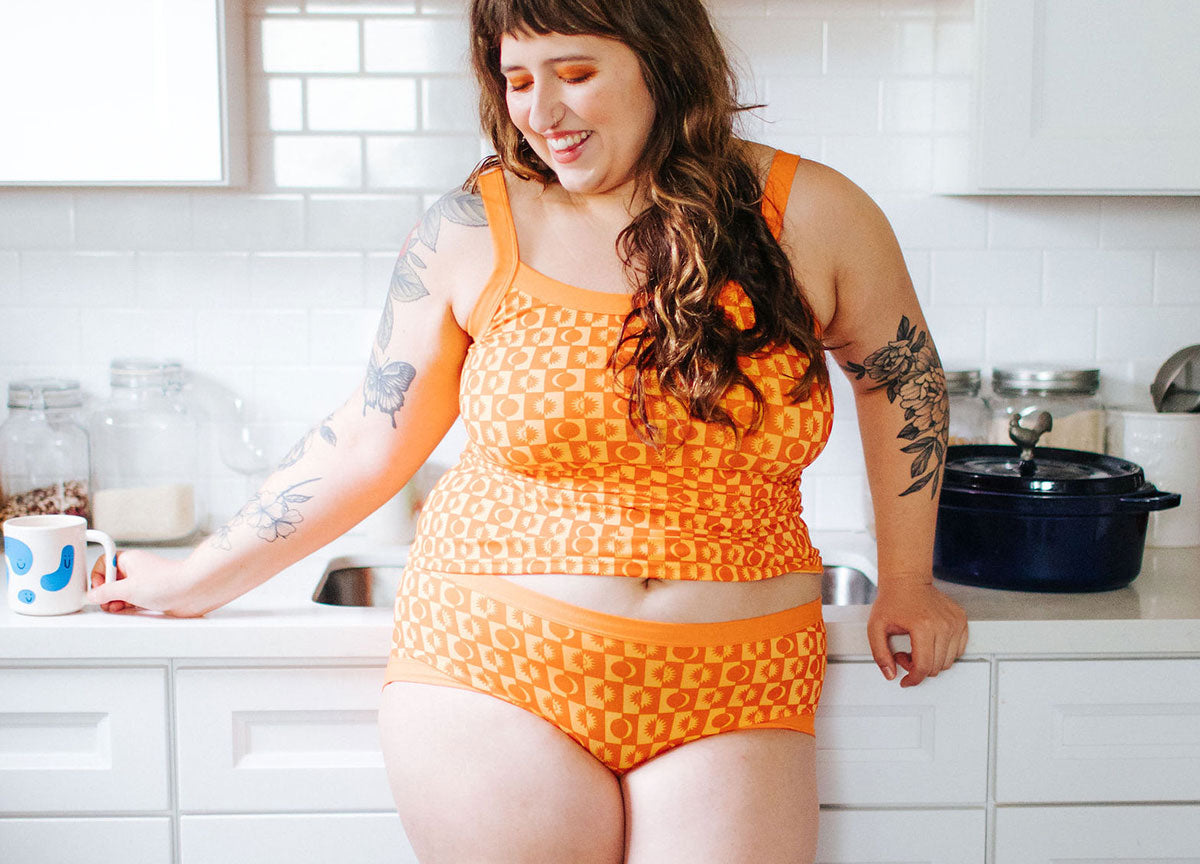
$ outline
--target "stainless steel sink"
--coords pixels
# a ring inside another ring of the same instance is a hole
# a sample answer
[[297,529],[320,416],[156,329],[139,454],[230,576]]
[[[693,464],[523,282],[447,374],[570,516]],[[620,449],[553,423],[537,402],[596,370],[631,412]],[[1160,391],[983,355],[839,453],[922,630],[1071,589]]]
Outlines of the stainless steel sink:
[[[331,561],[320,579],[312,598],[316,602],[336,606],[392,607],[400,576],[403,570],[403,562],[371,562],[352,556],[342,556]],[[845,565],[829,564],[824,567],[822,587],[822,601],[824,605],[845,606],[870,604],[874,600],[876,589],[874,584],[861,568]]]

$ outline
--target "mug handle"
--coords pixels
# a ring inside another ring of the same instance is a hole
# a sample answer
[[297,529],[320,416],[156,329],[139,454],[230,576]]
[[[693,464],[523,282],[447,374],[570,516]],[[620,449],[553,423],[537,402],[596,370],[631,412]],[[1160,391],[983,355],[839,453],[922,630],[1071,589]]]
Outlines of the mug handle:
[[104,548],[105,584],[111,581],[115,581],[117,577],[116,564],[116,548],[113,540],[107,533],[94,529],[89,529],[85,531],[86,542],[99,544]]

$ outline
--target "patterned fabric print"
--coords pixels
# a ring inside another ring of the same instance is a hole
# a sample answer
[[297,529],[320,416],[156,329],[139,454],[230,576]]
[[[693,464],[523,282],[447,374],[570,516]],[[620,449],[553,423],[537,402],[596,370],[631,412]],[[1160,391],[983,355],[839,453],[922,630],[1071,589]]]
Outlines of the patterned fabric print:
[[[821,561],[801,517],[800,474],[825,446],[833,419],[830,392],[815,387],[809,400],[793,405],[785,395],[807,366],[808,359],[790,347],[741,361],[743,368],[762,391],[767,405],[762,428],[738,442],[726,427],[691,420],[664,398],[651,401],[652,419],[666,431],[667,446],[660,451],[640,442],[606,361],[616,345],[623,315],[568,307],[523,289],[520,272],[485,331],[470,347],[460,383],[460,408],[470,441],[461,462],[448,472],[426,500],[411,561],[438,572],[511,574],[549,572],[720,581],[751,581],[793,571],[818,572]],[[744,388],[735,388],[722,402],[740,426],[749,422],[753,403]],[[738,287],[724,295],[730,315],[745,326],[753,320],[753,307]]]
[[418,660],[461,683],[546,718],[617,773],[629,770],[664,750],[706,736],[816,712],[825,671],[826,635],[820,616],[798,632],[767,634],[760,641],[693,647],[631,642],[592,633],[535,615],[478,591],[408,566],[397,600],[393,653]]

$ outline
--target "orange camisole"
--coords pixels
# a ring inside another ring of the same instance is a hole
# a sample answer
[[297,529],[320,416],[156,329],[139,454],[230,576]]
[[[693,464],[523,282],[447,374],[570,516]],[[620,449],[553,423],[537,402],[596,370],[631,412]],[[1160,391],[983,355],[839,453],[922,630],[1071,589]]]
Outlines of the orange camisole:
[[[790,572],[818,572],[822,564],[801,515],[800,473],[822,450],[832,426],[832,399],[827,389],[815,386],[808,400],[792,405],[784,395],[808,366],[808,358],[790,345],[739,361],[766,401],[763,426],[739,440],[725,427],[688,418],[679,403],[659,397],[650,401],[651,419],[665,431],[666,444],[657,450],[639,440],[608,364],[632,297],[583,289],[551,279],[521,262],[503,173],[497,169],[480,176],[480,188],[492,234],[496,266],[467,323],[472,339],[461,375],[460,406],[469,441],[458,463],[443,475],[424,503],[409,561],[433,572],[511,575],[542,573],[589,574],[684,580],[752,581]],[[763,212],[777,237],[799,157],[777,152],[765,185]],[[753,305],[733,282],[721,294],[727,313],[743,328],[753,321]],[[727,393],[722,404],[741,427],[749,419],[753,402],[740,385]]]

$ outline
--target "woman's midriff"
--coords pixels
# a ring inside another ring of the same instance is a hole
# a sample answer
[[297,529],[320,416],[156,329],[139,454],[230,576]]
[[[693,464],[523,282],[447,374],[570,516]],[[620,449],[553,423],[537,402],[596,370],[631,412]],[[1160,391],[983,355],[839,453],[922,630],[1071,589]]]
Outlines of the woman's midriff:
[[703,582],[570,574],[544,574],[508,575],[501,577],[534,591],[574,605],[605,613],[643,620],[684,623],[727,621],[766,615],[803,605],[821,597],[821,573],[787,573],[768,579],[745,582]]

